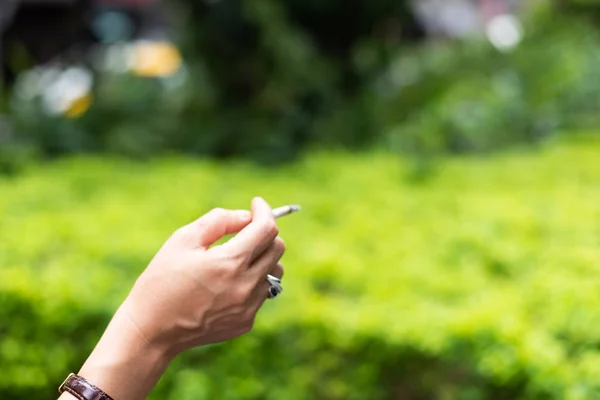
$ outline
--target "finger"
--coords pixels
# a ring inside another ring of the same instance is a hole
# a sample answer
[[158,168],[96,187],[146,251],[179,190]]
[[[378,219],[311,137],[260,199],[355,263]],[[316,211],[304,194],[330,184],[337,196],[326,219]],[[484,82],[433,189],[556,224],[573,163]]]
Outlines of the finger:
[[277,263],[273,269],[269,272],[270,274],[271,275],[281,280],[283,278],[284,272],[284,268],[282,264],[281,263]]
[[246,227],[251,221],[252,216],[249,211],[241,210],[227,210],[220,208],[215,208],[187,226],[181,228],[184,234],[183,236],[188,246],[195,248],[199,247],[203,249],[207,248],[226,235],[237,233]]
[[[260,309],[264,301],[271,298],[271,291],[273,287],[269,281],[265,279],[257,285],[255,292],[253,294],[253,299],[255,305],[256,303]],[[277,297],[283,293],[283,289],[282,287],[275,293],[275,297]]]
[[257,313],[263,305],[270,297],[270,289],[271,285],[266,279],[257,285],[255,290],[253,293],[252,299],[253,309],[255,309]]
[[252,259],[255,258],[266,250],[277,236],[279,231],[277,226],[270,206],[261,198],[255,198],[252,202],[252,221],[235,236],[228,241],[224,246],[228,247],[228,250],[237,254],[246,253],[250,254]]
[[278,263],[285,251],[285,244],[281,238],[277,237],[267,249],[267,250],[260,255],[250,266],[249,271],[259,279],[266,278],[267,275],[274,271]]

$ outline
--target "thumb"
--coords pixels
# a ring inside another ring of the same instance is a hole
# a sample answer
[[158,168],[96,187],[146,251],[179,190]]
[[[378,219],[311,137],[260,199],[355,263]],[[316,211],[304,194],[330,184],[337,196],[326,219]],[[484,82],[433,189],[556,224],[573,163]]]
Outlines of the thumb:
[[206,249],[226,235],[237,233],[249,224],[252,220],[252,216],[250,212],[245,210],[228,210],[220,208],[215,208],[187,226],[186,230],[190,234],[186,235],[189,239],[190,245],[195,248],[199,247]]

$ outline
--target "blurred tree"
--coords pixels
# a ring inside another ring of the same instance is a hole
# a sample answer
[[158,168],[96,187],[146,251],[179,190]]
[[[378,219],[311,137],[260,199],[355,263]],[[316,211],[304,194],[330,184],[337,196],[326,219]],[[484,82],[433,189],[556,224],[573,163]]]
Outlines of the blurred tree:
[[[249,154],[257,159],[274,161],[289,158],[313,140],[358,145],[373,137],[367,132],[358,132],[360,125],[346,120],[339,129],[330,126],[348,118],[342,114],[355,107],[350,103],[365,89],[365,82],[378,73],[389,61],[390,49],[405,41],[412,41],[423,36],[406,2],[381,0],[340,2],[298,1],[280,2],[269,0],[239,0],[215,2],[180,0],[187,27],[184,42],[186,57],[192,64],[191,72],[200,71],[207,75],[216,95],[205,109],[192,102],[186,116],[196,120],[195,126],[204,126],[204,132],[197,135],[184,135],[193,141],[186,148],[206,148],[208,141],[212,144],[211,153],[223,156]],[[335,121],[322,125],[321,120]],[[205,84],[206,80],[191,80]]]
[[[358,148],[377,143],[422,157],[440,153],[489,151],[520,143],[536,143],[559,130],[598,126],[595,69],[600,40],[580,10],[588,9],[573,2],[547,1],[527,2],[527,15],[500,20],[503,35],[509,29],[513,41],[509,49],[492,45],[488,30],[478,23],[477,34],[464,36],[459,40],[437,40],[439,36],[427,37],[420,24],[427,19],[413,1],[378,0],[320,1],[233,0],[223,1],[178,0],[168,5],[178,17],[173,26],[184,58],[153,56],[152,67],[173,72],[162,76],[135,76],[143,69],[115,72],[96,64],[91,106],[87,112],[64,113],[72,119],[47,114],[31,96],[14,96],[10,104],[15,133],[10,140],[26,143],[39,153],[52,155],[88,151],[107,151],[138,157],[169,151],[220,157],[247,157],[267,164],[289,160],[306,148],[338,146]],[[508,2],[472,1],[484,7],[486,18],[517,10]],[[17,23],[4,37],[19,31]],[[428,0],[417,4],[438,4],[437,0]],[[18,64],[19,57],[13,56],[10,65]],[[155,62],[169,64],[165,70]],[[458,0],[451,4],[470,4]]]
[[[73,45],[78,44],[77,48],[88,46],[95,40],[87,24],[86,7],[84,3],[77,2],[57,3],[50,2],[46,4],[33,3],[20,5],[14,2],[12,8],[14,12],[5,20],[5,28],[2,32],[3,53],[2,57],[4,74],[6,81],[9,85],[13,83],[16,75],[31,67],[48,62],[60,54],[68,55],[67,50],[74,50]],[[78,60],[84,59],[79,50]]]

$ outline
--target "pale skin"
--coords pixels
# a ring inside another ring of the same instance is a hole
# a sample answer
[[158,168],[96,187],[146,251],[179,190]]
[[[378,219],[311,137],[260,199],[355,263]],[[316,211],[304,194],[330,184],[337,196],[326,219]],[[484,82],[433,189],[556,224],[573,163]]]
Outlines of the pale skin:
[[[265,280],[268,273],[281,279],[283,270],[280,260],[285,250],[284,242],[278,237],[278,229],[270,206],[262,198],[254,198],[251,211],[215,209],[189,224],[177,230],[165,243],[136,282],[125,300],[117,310],[97,345],[77,374],[103,390],[116,400],[141,400],[147,397],[174,358],[187,349],[211,343],[227,341],[250,332],[258,311],[268,297],[269,283]],[[221,245],[212,246],[225,235],[235,235]],[[71,400],[76,398],[64,392],[58,400]]]

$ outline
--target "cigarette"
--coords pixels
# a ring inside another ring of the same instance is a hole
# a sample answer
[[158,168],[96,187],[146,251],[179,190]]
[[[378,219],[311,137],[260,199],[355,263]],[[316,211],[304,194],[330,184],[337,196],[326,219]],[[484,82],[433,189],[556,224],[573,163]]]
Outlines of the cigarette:
[[275,218],[279,218],[300,211],[301,207],[298,205],[287,205],[285,206],[284,206],[273,209],[273,214]]

